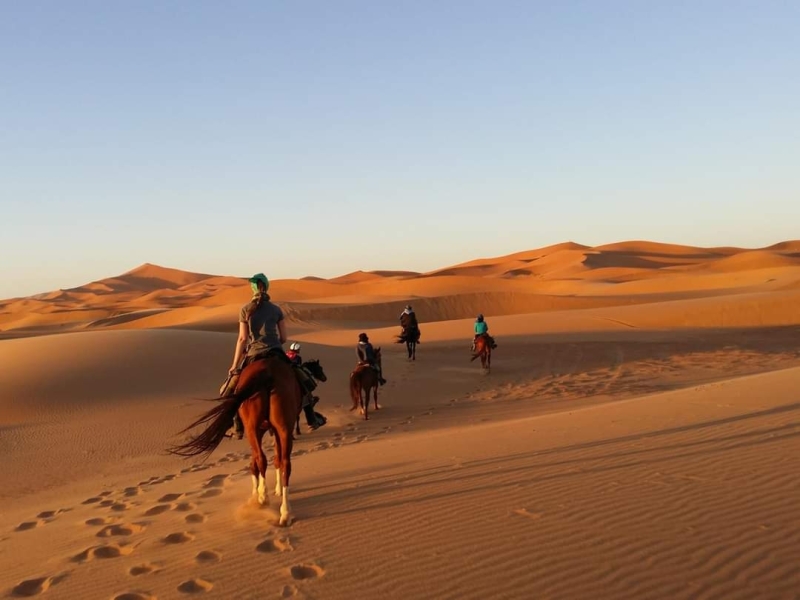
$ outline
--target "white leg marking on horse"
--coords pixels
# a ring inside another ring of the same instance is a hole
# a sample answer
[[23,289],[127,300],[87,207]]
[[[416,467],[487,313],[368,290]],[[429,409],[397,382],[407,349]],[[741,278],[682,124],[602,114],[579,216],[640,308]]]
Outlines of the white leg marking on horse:
[[277,496],[281,496],[282,492],[282,486],[281,471],[280,469],[276,469],[276,476],[275,495]]
[[293,517],[292,518],[288,497],[288,486],[283,488],[282,493],[282,503],[280,509],[280,525],[285,526],[291,525]]
[[251,474],[252,482],[253,485],[252,490],[252,495],[253,497],[257,497],[258,489],[258,479],[256,475]]
[[265,479],[263,475],[259,474],[258,479],[258,500],[259,504],[263,505],[267,503],[266,484]]

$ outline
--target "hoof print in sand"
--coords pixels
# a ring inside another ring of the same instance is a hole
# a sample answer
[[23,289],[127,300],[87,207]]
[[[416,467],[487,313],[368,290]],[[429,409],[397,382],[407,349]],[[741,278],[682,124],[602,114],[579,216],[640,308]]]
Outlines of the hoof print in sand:
[[127,536],[142,532],[145,528],[144,526],[137,524],[116,524],[112,525],[108,525],[102,528],[96,535],[98,537]]
[[205,550],[198,553],[195,558],[196,562],[203,564],[217,563],[221,561],[222,557],[221,553],[214,551],[209,550]]
[[194,513],[186,516],[184,521],[189,524],[197,524],[202,523],[206,521],[206,516],[198,513]]
[[18,525],[14,528],[14,531],[17,532],[27,531],[35,528],[40,526],[40,525],[44,524],[44,521],[38,519],[35,521],[31,521],[23,522]]
[[220,488],[224,486],[226,481],[230,476],[226,474],[220,474],[212,477],[203,485],[203,488]]
[[317,578],[323,576],[325,573],[324,569],[315,564],[305,564],[301,565],[297,565],[290,567],[289,572],[292,578],[296,580],[305,580]]
[[289,598],[298,595],[298,588],[293,585],[285,585],[282,590],[280,596],[282,598]]
[[156,501],[162,503],[169,503],[179,499],[185,495],[182,493],[171,493],[163,496]]
[[10,595],[13,597],[32,597],[42,594],[65,578],[65,575],[54,577],[44,577],[25,580],[16,585],[11,591]]
[[50,510],[41,512],[37,515],[37,519],[51,519],[72,509],[59,509],[54,511]]
[[144,563],[131,567],[128,571],[129,575],[136,577],[149,574],[154,573],[161,570],[161,566],[157,564],[153,563]]
[[188,542],[194,540],[194,536],[190,533],[186,532],[179,532],[170,534],[163,538],[163,542],[167,544],[179,544]]
[[197,507],[197,505],[191,502],[184,502],[177,504],[174,508],[175,511],[184,512],[194,511]]
[[144,516],[156,516],[172,510],[173,506],[169,504],[161,504],[153,507],[147,510],[144,514]]
[[86,526],[101,526],[113,524],[118,521],[120,517],[99,517],[97,518],[92,518],[85,521]]
[[268,539],[259,544],[256,548],[257,551],[262,553],[283,552],[291,551],[294,549],[291,543],[290,538],[286,537],[287,538],[272,539]]
[[177,588],[179,592],[186,594],[191,594],[204,593],[210,591],[213,587],[212,583],[202,579],[196,578],[181,583]]
[[112,544],[91,547],[72,558],[72,562],[82,563],[97,559],[107,559],[116,558],[129,555],[133,552],[133,547],[124,545]]
[[216,488],[218,489],[209,489],[202,493],[199,497],[202,498],[210,498],[218,496],[222,494],[224,490]]
[[126,592],[117,595],[113,597],[113,600],[157,600],[155,596],[147,592]]

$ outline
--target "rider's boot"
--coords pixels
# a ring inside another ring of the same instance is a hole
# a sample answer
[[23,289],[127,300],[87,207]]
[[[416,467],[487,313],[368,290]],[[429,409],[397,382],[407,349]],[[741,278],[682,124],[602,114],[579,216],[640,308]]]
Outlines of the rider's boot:
[[238,411],[234,416],[233,421],[233,425],[236,437],[239,440],[243,439],[244,432],[244,428],[240,418],[239,418]]

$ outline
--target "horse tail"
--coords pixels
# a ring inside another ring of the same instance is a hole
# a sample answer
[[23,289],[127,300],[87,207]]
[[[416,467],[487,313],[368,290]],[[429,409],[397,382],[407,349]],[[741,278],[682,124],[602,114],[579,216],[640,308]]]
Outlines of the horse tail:
[[268,376],[258,382],[254,382],[234,394],[224,397],[218,405],[205,413],[179,433],[184,433],[198,426],[208,424],[204,430],[184,443],[172,447],[167,450],[169,453],[187,458],[204,454],[209,455],[215,450],[225,437],[240,406],[258,390],[254,383],[259,383],[258,388],[265,389],[269,392],[273,385],[273,379]]
[[353,403],[351,410],[357,408],[360,402],[361,398],[360,399],[361,394],[360,385],[356,371],[352,371],[350,375],[350,387],[351,399]]

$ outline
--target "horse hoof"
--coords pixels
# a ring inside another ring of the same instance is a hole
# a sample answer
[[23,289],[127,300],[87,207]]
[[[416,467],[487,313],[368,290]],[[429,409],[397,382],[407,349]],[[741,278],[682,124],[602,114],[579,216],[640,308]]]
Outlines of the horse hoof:
[[283,527],[290,527],[293,521],[293,517],[292,516],[287,514],[288,515],[281,515],[279,522],[279,525]]

